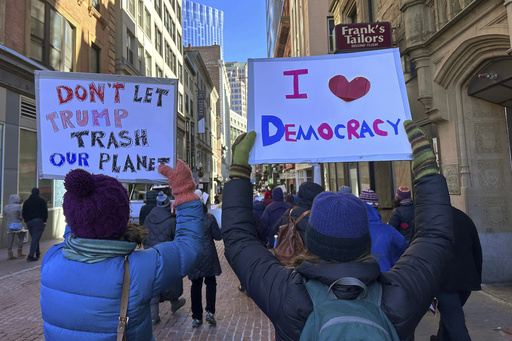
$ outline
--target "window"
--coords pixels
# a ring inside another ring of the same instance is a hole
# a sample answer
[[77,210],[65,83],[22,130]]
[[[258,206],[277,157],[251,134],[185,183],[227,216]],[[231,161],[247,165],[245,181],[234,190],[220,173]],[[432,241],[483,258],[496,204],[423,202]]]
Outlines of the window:
[[162,0],[154,0],[154,6],[155,10],[161,19],[162,4]]
[[176,29],[174,20],[171,19],[170,26],[171,24],[170,32],[169,32],[171,37],[174,43],[175,41],[176,43]]
[[161,55],[162,53],[162,34],[160,30],[158,29],[156,25],[155,26],[155,47],[157,52]]
[[179,112],[183,112],[183,96],[180,92],[179,95],[179,99],[178,106]]
[[176,66],[176,56],[172,51],[171,64],[171,68],[175,76],[177,75]]
[[52,180],[41,180],[37,183],[37,136],[36,132],[23,129],[20,129],[19,163],[24,167],[19,167],[19,194],[25,201],[30,196],[32,188],[37,187],[40,189],[40,196],[48,203],[50,207],[53,206],[52,194],[53,192],[53,184]]
[[100,8],[101,0],[91,0],[91,5],[96,11],[100,12]]
[[178,36],[177,47],[180,52],[184,52],[182,51],[183,49],[183,47],[181,34],[178,33],[177,36]]
[[75,43],[75,36],[74,29],[68,21],[48,4],[39,0],[32,0],[31,5],[31,34],[30,57],[35,60],[57,71],[73,71],[73,50]]
[[178,65],[178,78],[181,83],[183,83],[182,76],[182,65],[180,62]]
[[188,113],[189,111],[189,99],[188,94],[185,94],[185,113]]
[[164,7],[164,24],[165,28],[169,34],[170,36],[171,34],[171,25],[172,19],[170,14],[167,8],[168,7]]
[[165,62],[170,68],[171,66],[171,49],[170,45],[166,42],[165,51]]
[[156,75],[158,78],[162,78],[163,76],[163,72],[161,68],[157,66],[156,69]]
[[151,76],[152,74],[152,72],[151,57],[149,53],[146,53],[145,64],[146,70],[145,75],[147,76]]
[[327,26],[328,46],[328,51],[329,53],[333,53],[337,50],[335,50],[334,31],[335,26],[334,23],[334,18],[332,17],[328,17],[327,20]]
[[93,73],[100,73],[100,48],[93,44],[91,46],[90,65],[90,72]]
[[133,16],[131,17],[135,17],[135,0],[127,0],[128,12]]
[[150,13],[146,8],[145,11],[145,33],[150,39],[151,37],[151,17]]
[[370,0],[370,6],[369,21],[371,22],[375,22],[379,21],[378,12],[377,0]]
[[144,69],[144,49],[143,45],[139,44],[138,49],[138,56],[137,54],[138,60],[138,70],[142,73]]
[[178,2],[176,5],[177,9],[176,14],[178,18],[178,21],[181,26],[182,22],[182,12],[181,7]]
[[133,35],[132,35],[130,31],[127,31],[126,40],[126,49],[127,53],[126,55],[127,61],[133,65],[134,63],[134,59],[135,39]]
[[175,0],[169,0],[169,1],[171,4],[172,9],[175,10]]
[[144,11],[145,7],[144,6],[144,2],[141,0],[139,0],[138,5],[138,9],[137,16],[138,24],[141,28],[145,27],[142,25],[144,25],[143,21],[144,15]]

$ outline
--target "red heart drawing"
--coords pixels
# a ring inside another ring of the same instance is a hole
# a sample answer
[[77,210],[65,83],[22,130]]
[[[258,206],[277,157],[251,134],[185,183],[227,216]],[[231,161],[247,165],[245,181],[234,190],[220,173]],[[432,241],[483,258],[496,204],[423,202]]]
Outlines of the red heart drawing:
[[344,76],[340,75],[336,75],[329,80],[329,88],[332,93],[339,98],[346,102],[350,102],[354,100],[358,99],[364,96],[369,92],[370,88],[370,84],[369,80],[363,77],[355,77],[352,81],[348,82]]

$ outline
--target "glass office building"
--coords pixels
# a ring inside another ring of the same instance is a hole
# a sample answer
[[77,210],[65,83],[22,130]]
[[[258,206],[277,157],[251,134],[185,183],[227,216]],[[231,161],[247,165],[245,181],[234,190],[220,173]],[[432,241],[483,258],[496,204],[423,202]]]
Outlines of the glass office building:
[[223,47],[224,12],[217,9],[189,1],[183,0],[183,40],[184,46],[203,46],[220,45],[222,56],[224,52]]

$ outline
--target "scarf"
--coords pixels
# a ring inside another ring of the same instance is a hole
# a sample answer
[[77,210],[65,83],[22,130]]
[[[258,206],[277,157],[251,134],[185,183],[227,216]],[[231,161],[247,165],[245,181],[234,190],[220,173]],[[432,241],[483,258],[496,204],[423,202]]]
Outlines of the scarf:
[[92,239],[80,238],[70,235],[65,241],[65,245],[62,252],[65,258],[72,260],[91,264],[103,261],[107,259],[127,255],[134,251],[137,245],[136,243],[116,240],[98,239]]

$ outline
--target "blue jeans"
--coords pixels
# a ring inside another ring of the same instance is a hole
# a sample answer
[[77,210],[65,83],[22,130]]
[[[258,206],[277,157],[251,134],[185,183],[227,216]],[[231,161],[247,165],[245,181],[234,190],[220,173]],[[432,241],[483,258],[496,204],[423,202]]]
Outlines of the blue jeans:
[[39,242],[42,235],[44,231],[46,223],[40,218],[36,218],[26,222],[29,233],[31,237],[30,250],[28,256],[30,257],[34,257],[34,255],[39,256],[40,254]]

